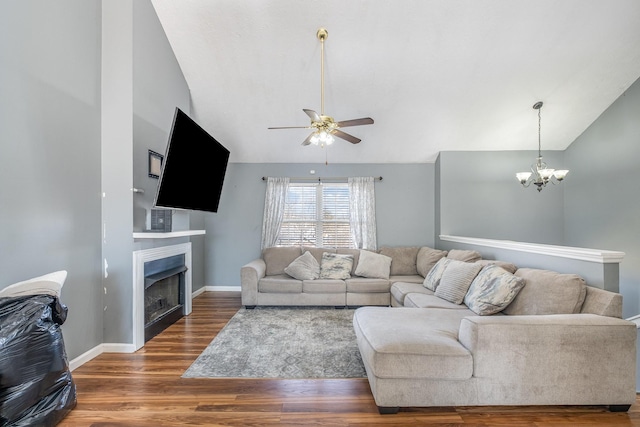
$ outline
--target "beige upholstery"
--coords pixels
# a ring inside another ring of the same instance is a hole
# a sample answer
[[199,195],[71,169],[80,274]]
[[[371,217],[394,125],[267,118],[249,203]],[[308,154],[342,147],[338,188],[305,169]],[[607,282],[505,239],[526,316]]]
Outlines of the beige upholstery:
[[[621,295],[586,286],[581,278],[543,270],[521,269],[517,275],[527,279],[531,288],[515,309],[550,313],[534,315],[505,315],[501,313],[485,316],[477,316],[463,304],[459,305],[441,299],[419,284],[396,282],[391,287],[392,307],[366,307],[356,310],[353,321],[358,344],[376,404],[380,407],[502,405],[629,405],[635,402],[636,350],[637,331],[634,323],[621,319]],[[561,313],[577,310],[584,314]],[[469,357],[472,362],[471,370],[466,364]],[[547,298],[561,300],[548,302]]]
[[[404,306],[404,301],[407,294],[412,293],[422,293],[432,295],[434,294],[434,292],[426,288],[420,283],[398,282],[394,282],[390,289],[392,300],[392,306]],[[393,304],[395,300],[397,304]]]
[[622,295],[589,286],[586,286],[586,297],[581,309],[581,313],[589,313],[612,317],[622,318]]
[[421,247],[382,247],[379,251],[380,254],[388,256],[392,258],[390,275],[418,275],[417,266],[417,254]]
[[526,284],[513,301],[504,311],[505,314],[516,315],[543,314],[564,314],[579,313],[585,299],[586,291],[586,282],[576,274],[563,274],[551,271],[527,268],[519,268],[514,275],[525,279]]
[[[241,268],[242,304],[249,307],[261,305],[289,306],[294,305],[338,306],[342,305],[353,306],[375,305],[382,306],[397,304],[392,301],[390,287],[396,282],[412,283],[421,287],[425,277],[417,273],[418,253],[422,250],[422,268],[431,260],[444,256],[446,252],[429,248],[409,247],[385,248],[379,252],[388,253],[391,258],[384,278],[360,277],[355,274],[361,257],[361,251],[357,249],[320,248],[303,246],[304,247],[275,247],[264,249],[261,258],[248,263]],[[321,270],[321,279],[313,279],[286,267],[308,251],[321,265],[324,253],[352,256],[354,261],[348,278],[341,280],[325,278]],[[303,280],[298,280],[286,274],[286,269]],[[364,275],[368,270],[362,269]],[[384,254],[376,254],[378,258]]]
[[470,311],[454,310],[444,310],[440,312],[432,310],[419,310],[407,308],[364,307],[357,310],[357,315],[353,319],[358,338],[362,357],[374,376],[382,378],[431,378],[457,380],[470,379],[473,373],[473,359],[470,352],[459,342],[457,336],[460,322],[463,317],[469,315]]
[[[635,402],[636,328],[634,323],[613,317],[591,314],[525,315],[510,316],[504,315],[476,316],[471,310],[456,308],[402,308],[364,307],[356,310],[353,323],[359,347],[376,404],[381,407],[502,405],[628,405]],[[433,295],[408,293],[404,300],[421,299],[425,301],[437,298]],[[598,290],[591,293],[601,302],[603,297]],[[592,305],[588,297],[584,304]],[[471,369],[467,364],[470,357],[472,364]]]

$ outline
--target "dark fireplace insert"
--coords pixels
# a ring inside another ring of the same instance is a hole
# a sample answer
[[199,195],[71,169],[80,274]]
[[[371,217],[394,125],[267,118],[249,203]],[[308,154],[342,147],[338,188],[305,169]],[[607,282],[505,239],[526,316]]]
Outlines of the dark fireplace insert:
[[145,342],[149,340],[184,316],[185,290],[185,273],[187,269],[184,255],[176,255],[144,263],[144,315]]

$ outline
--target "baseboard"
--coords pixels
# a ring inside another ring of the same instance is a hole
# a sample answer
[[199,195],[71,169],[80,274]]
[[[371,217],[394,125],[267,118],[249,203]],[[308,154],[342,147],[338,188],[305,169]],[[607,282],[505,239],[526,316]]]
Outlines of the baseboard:
[[205,286],[204,289],[208,292],[215,292],[228,291],[241,292],[241,287],[239,286]]
[[72,371],[93,359],[103,353],[131,353],[135,352],[134,344],[105,343],[98,345],[75,358],[69,362],[69,369]]
[[193,292],[192,293],[192,298],[194,298],[198,296],[206,291],[206,290],[204,286],[200,288]]

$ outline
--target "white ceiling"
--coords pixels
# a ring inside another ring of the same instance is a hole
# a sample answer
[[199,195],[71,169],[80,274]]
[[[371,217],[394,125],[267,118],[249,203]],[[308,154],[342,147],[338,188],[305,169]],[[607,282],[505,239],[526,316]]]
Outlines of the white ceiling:
[[537,112],[531,108],[536,101],[542,100],[542,150],[564,150],[640,76],[640,0],[279,0],[152,0],[190,89],[193,103],[192,117],[231,151],[231,162],[269,162],[317,163],[326,161],[323,148],[300,145],[309,133],[308,129],[268,130],[269,126],[305,126],[310,123],[302,108],[320,111],[320,45],[315,32],[322,26],[330,33],[325,45],[325,113],[339,120],[372,117],[375,124],[343,129],[363,140],[358,146],[339,139],[326,152],[330,163],[410,163],[434,161],[439,151],[476,150],[537,150]]

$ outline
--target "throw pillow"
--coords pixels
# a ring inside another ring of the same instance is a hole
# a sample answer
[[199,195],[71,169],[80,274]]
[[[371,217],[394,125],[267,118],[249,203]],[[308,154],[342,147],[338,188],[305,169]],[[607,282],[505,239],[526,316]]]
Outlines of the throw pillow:
[[419,247],[382,247],[379,251],[380,254],[388,256],[392,259],[390,275],[418,275],[416,263]]
[[300,280],[309,280],[318,279],[320,275],[320,265],[312,254],[307,250],[305,253],[297,258],[287,266],[284,270],[285,273],[294,278]]
[[471,284],[467,293],[464,298],[464,303],[474,312],[479,315],[491,315],[499,312],[509,305],[525,285],[524,279],[517,277],[495,264],[491,264],[483,267]]
[[471,263],[479,260],[482,258],[480,253],[476,251],[470,250],[464,250],[452,249],[447,253],[447,258]]
[[479,260],[475,262],[483,266],[494,265],[496,265],[502,268],[508,272],[514,275],[518,268],[515,264],[508,262],[497,260]]
[[439,284],[443,273],[451,260],[447,258],[441,258],[432,268],[427,275],[422,285],[426,288],[435,291]]
[[350,278],[350,273],[353,262],[353,255],[330,253],[325,252],[322,257],[320,273],[320,279],[340,279],[342,280]]
[[440,298],[444,299],[455,304],[461,304],[472,282],[482,268],[482,266],[472,263],[454,260],[450,260],[443,273],[439,284],[435,291],[435,295]]
[[421,247],[418,252],[417,257],[417,271],[422,277],[426,277],[429,272],[433,267],[439,260],[447,255],[447,251],[438,250],[428,247]]
[[391,257],[361,249],[358,263],[355,272],[357,276],[372,278],[389,279],[392,260]]

